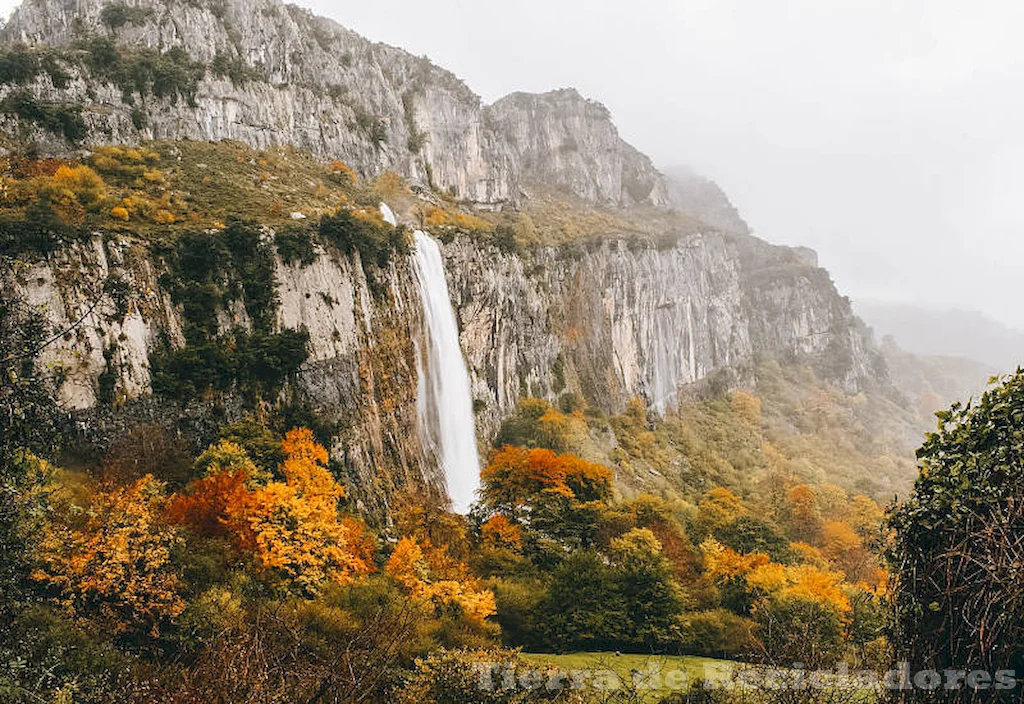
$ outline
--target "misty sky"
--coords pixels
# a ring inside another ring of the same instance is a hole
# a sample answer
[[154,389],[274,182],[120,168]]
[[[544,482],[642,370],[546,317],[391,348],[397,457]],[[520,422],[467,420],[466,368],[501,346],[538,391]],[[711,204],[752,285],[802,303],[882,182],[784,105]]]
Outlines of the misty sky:
[[854,298],[878,298],[981,310],[1005,322],[1024,327],[1024,212],[1020,206],[1024,187],[1024,3],[1011,1],[963,3],[944,0],[521,0],[499,3],[470,0],[339,2],[305,0],[310,7],[369,37],[424,55],[459,75],[488,102],[514,90],[541,91],[570,85],[609,106],[623,136],[652,157],[658,166],[689,165],[719,182],[758,235],[772,242],[814,246],[844,293]]

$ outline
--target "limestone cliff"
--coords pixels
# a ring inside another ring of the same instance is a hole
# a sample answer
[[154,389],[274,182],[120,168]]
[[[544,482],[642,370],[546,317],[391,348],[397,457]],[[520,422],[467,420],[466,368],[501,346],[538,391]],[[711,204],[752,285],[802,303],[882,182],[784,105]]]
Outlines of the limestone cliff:
[[[33,98],[51,105],[82,105],[88,130],[87,143],[132,143],[147,139],[238,140],[259,148],[285,143],[307,149],[324,159],[343,159],[365,176],[389,169],[473,203],[493,206],[518,199],[523,181],[535,178],[564,187],[580,197],[622,204],[667,202],[666,188],[648,159],[620,140],[606,108],[567,90],[541,96],[517,94],[483,110],[479,97],[450,73],[394,47],[372,43],[335,23],[276,0],[193,2],[186,0],[138,0],[129,4],[94,0],[26,0],[0,34],[3,45],[62,48],[55,64],[66,77],[43,71],[26,86]],[[180,92],[157,95],[136,84],[128,86],[99,69],[95,56],[97,38],[131,49],[140,47],[163,54],[180,47],[196,64],[197,80]],[[67,151],[75,146],[10,115],[2,131],[17,139],[34,138],[45,151]],[[19,88],[8,83],[0,92],[0,101]]]
[[585,99],[574,89],[563,89],[540,95],[515,93],[500,100],[485,109],[485,118],[499,134],[505,136],[519,162],[521,180],[562,188],[589,201],[625,205],[640,203],[668,205],[668,194],[661,176],[648,159],[622,140],[611,121],[609,112],[603,105]]
[[[673,405],[680,390],[721,370],[739,370],[762,354],[811,361],[833,382],[857,389],[886,374],[865,330],[822,270],[807,265],[787,249],[767,246],[750,237],[710,233],[682,237],[673,247],[659,248],[613,239],[592,247],[540,248],[524,254],[509,253],[462,237],[442,247],[472,382],[479,440],[485,446],[519,398],[536,395],[553,400],[573,391],[607,412],[620,412],[631,397],[642,396],[658,411]],[[407,259],[391,263],[384,286],[372,291],[358,259],[321,248],[311,265],[276,263],[277,328],[308,328],[311,354],[291,392],[338,427],[333,453],[347,468],[362,500],[383,500],[398,486],[424,483],[442,492],[442,479],[421,445],[416,412],[416,345],[423,335],[418,288]],[[165,344],[181,344],[182,314],[161,284],[159,268],[143,247],[99,236],[20,273],[19,286],[28,300],[45,308],[54,326],[62,329],[84,316],[84,324],[45,352],[45,362],[60,373],[62,400],[68,408],[77,409],[97,441],[140,418],[180,425],[183,418],[203,419],[205,410],[198,400],[182,408],[148,401],[151,356]],[[108,296],[92,308],[104,280],[113,276],[141,295],[124,307]],[[222,330],[249,325],[245,307],[233,306],[221,313]],[[104,378],[113,390],[114,408],[99,400]],[[208,437],[211,429],[191,428],[197,436]]]
[[[647,158],[621,140],[605,108],[568,89],[543,95],[514,94],[488,107],[452,74],[397,49],[372,43],[337,25],[275,0],[141,0],[113,4],[95,0],[27,0],[0,34],[9,51],[24,43],[41,57],[38,70],[9,71],[0,87],[0,132],[12,150],[34,142],[42,153],[68,153],[98,143],[132,144],[151,139],[237,140],[259,148],[286,143],[309,151],[322,160],[342,159],[367,176],[392,168],[410,178],[423,198],[437,203],[441,191],[482,209],[515,207],[538,185],[601,207],[630,209],[631,217],[682,202]],[[722,217],[710,226],[662,232],[658,244],[616,233],[569,244],[520,249],[444,232],[443,253],[471,377],[480,446],[485,446],[519,398],[530,395],[555,400],[572,391],[606,412],[618,412],[636,395],[660,411],[671,407],[681,391],[724,370],[735,375],[761,355],[797,358],[815,364],[827,380],[860,389],[885,377],[885,368],[865,329],[825,273],[797,251],[756,241],[716,194],[705,209]],[[313,408],[336,428],[332,455],[344,465],[357,498],[379,509],[397,487],[412,484],[443,492],[443,482],[418,433],[416,348],[424,336],[419,293],[408,256],[394,257],[371,283],[358,256],[320,245],[307,263],[276,261],[274,327],[309,330],[311,356],[280,399]],[[171,405],[150,397],[153,354],[184,344],[183,311],[163,282],[162,265],[142,239],[101,231],[18,272],[14,285],[29,301],[43,307],[55,329],[75,328],[44,353],[67,408],[75,410],[82,439],[99,444],[132,423],[149,420],[174,425],[202,440],[243,409],[236,398],[212,408],[202,398]],[[153,67],[177,47],[185,75],[164,66],[141,84],[110,68]],[[252,328],[251,311],[232,303],[217,312],[221,331]],[[85,132],[56,134],[50,115],[77,115],[80,109]],[[111,279],[133,294],[125,299],[99,294]]]

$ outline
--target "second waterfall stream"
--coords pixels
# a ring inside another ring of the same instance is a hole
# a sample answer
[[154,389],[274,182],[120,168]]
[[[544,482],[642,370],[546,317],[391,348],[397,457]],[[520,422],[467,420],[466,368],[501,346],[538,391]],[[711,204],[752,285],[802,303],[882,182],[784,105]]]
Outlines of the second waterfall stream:
[[419,349],[419,369],[418,408],[420,420],[426,432],[428,447],[432,446],[446,479],[448,493],[455,511],[465,514],[473,502],[479,485],[479,462],[469,374],[460,346],[458,326],[449,294],[443,260],[438,242],[418,229],[414,234],[415,242],[414,260],[423,308],[425,332],[425,349]]

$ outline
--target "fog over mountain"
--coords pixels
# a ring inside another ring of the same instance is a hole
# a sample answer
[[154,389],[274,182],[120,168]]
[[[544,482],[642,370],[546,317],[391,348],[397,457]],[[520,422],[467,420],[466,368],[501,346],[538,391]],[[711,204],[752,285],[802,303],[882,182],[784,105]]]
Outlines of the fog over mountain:
[[892,336],[902,349],[916,354],[966,357],[983,363],[1002,373],[1012,372],[1019,366],[1024,366],[1024,332],[1008,327],[977,312],[957,310],[937,310],[918,305],[903,305],[877,301],[857,301],[854,309],[875,331],[877,338]]
[[[1018,88],[1024,75],[1024,48],[1018,40],[1024,5],[998,0],[965,7],[949,0],[892,3],[878,1],[825,3],[804,0],[777,2],[699,0],[683,4],[651,0],[636,3],[526,0],[513,6],[464,1],[347,3],[307,0],[310,7],[373,39],[425,54],[462,77],[489,103],[514,90],[543,91],[569,85],[610,107],[624,137],[666,169],[681,163],[714,180],[727,194],[756,235],[774,242],[813,247],[845,293],[854,298],[904,302],[926,299],[937,307],[975,309],[1010,325],[1024,325],[1017,301],[1024,278],[1024,213],[1015,205],[1024,185],[1024,137],[1018,127],[1024,96]],[[7,13],[16,3],[6,0],[0,8]]]

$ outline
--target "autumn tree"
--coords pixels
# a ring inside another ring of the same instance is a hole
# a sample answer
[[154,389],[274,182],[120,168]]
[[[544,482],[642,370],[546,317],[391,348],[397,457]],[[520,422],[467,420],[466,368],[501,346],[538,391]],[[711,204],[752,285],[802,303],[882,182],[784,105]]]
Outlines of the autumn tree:
[[671,506],[663,499],[649,495],[640,495],[627,505],[632,517],[633,525],[638,528],[647,528],[652,532],[662,547],[662,553],[671,565],[676,579],[689,582],[695,579],[697,566],[700,558],[697,551],[678,516],[674,514]]
[[492,454],[482,473],[482,503],[489,512],[503,515],[524,529],[524,539],[534,553],[543,549],[543,543],[567,546],[586,546],[594,544],[597,532],[599,516],[611,494],[611,472],[606,467],[566,454],[559,455],[550,450],[506,446]]
[[694,521],[694,532],[697,537],[702,538],[729,524],[739,517],[747,514],[747,509],[733,492],[723,487],[716,487],[708,492],[699,502],[697,515]]
[[117,632],[125,633],[146,630],[155,635],[159,627],[182,612],[185,605],[180,594],[182,585],[171,555],[182,540],[176,531],[162,520],[164,504],[163,485],[149,475],[127,486],[97,493],[91,502],[88,519],[81,528],[66,524],[52,526],[38,548],[40,566],[34,577],[53,589],[59,602],[79,616],[101,618]]
[[796,540],[813,544],[818,544],[821,538],[822,524],[822,519],[815,491],[805,483],[792,487],[787,494],[787,500],[786,515],[791,537]]
[[843,571],[851,582],[864,581],[875,578],[872,572],[878,565],[869,552],[864,546],[863,539],[850,525],[842,521],[825,521],[823,525],[822,542],[822,551],[829,561],[837,568]]
[[[222,442],[213,449],[221,460],[209,467],[205,476],[193,482],[186,492],[172,496],[168,504],[167,514],[171,522],[191,526],[201,537],[228,537],[238,530],[240,526],[231,524],[231,519],[243,503],[248,493],[247,486],[250,480],[249,474],[251,463],[237,445]],[[230,463],[224,461],[229,454],[235,454],[235,461]],[[203,455],[209,457],[210,449]]]
[[238,502],[228,503],[227,520],[238,527],[235,536],[242,548],[252,553],[260,568],[281,578],[286,585],[294,585],[304,593],[316,593],[320,585],[328,581],[343,583],[372,570],[364,555],[353,549],[362,542],[355,526],[342,520],[338,512],[338,503],[346,494],[326,466],[328,459],[327,451],[315,441],[310,429],[300,428],[288,432],[281,445],[286,458],[279,469],[285,481],[273,481],[251,491],[246,491]]
[[531,448],[543,448],[558,452],[578,452],[583,439],[587,433],[586,423],[581,413],[566,414],[556,409],[543,399],[529,398],[519,401],[511,416],[503,423],[495,440],[495,446],[499,448],[508,445]]
[[737,391],[732,394],[731,404],[733,411],[749,424],[756,427],[760,427],[762,418],[762,403],[760,398],[750,392],[742,391]]
[[197,466],[206,476],[192,483],[185,493],[172,497],[167,513],[172,520],[190,525],[202,535],[209,537],[228,537],[242,551],[253,556],[257,565],[287,588],[295,587],[300,593],[315,594],[322,584],[329,581],[344,583],[359,575],[372,571],[374,546],[361,522],[338,514],[338,504],[346,493],[327,468],[328,454],[314,439],[311,430],[300,428],[288,432],[280,446],[284,459],[279,469],[284,481],[270,481],[266,472],[256,465],[239,445],[225,440],[212,446],[197,459]]
[[400,494],[395,497],[392,515],[397,535],[403,537],[412,537],[422,544],[430,543],[456,560],[465,561],[470,557],[470,547],[467,523],[465,517],[451,512],[438,500],[409,492]]
[[436,548],[428,540],[421,544],[414,537],[403,537],[397,544],[385,567],[385,572],[405,587],[415,599],[433,603],[440,609],[450,605],[456,606],[470,619],[482,624],[487,617],[494,615],[496,611],[494,593],[480,586],[478,580],[471,576],[466,566],[454,560],[441,549]]

